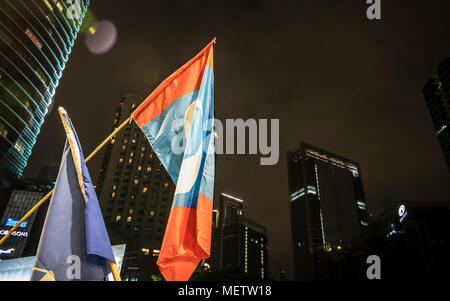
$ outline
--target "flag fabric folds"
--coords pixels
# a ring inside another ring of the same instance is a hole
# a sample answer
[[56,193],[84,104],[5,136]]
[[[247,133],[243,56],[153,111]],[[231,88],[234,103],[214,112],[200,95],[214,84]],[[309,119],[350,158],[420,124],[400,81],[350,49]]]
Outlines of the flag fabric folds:
[[110,272],[108,260],[114,261],[114,256],[99,205],[97,197],[86,166],[83,153],[77,135],[69,117],[63,108],[59,108],[59,112],[67,137],[60,167],[52,198],[49,207],[33,269],[31,280],[69,281],[76,280],[104,280]]
[[206,259],[210,257],[214,177],[215,168],[213,127],[214,119],[213,96],[213,46],[215,39],[196,56],[164,81],[133,113],[133,118],[145,135],[176,186],[175,194],[162,245],[157,263],[163,276],[169,281],[187,281],[190,277],[202,259]]

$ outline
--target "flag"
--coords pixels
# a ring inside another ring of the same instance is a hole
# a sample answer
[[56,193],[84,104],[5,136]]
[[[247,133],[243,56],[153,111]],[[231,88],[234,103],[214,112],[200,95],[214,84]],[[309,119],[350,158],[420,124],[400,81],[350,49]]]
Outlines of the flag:
[[63,108],[59,108],[59,113],[63,123],[67,138],[58,175],[53,194],[48,210],[33,269],[31,280],[69,281],[74,280],[104,280],[110,272],[108,260],[114,261],[114,256],[99,205],[97,197],[86,166],[84,156],[77,135],[69,117]]
[[134,120],[146,136],[155,152],[176,186],[175,193],[159,256],[157,263],[163,276],[169,281],[187,281],[202,259],[207,259],[210,255],[215,162],[214,153],[213,124],[214,120],[213,97],[213,40],[205,49],[164,81],[160,85],[132,114]]

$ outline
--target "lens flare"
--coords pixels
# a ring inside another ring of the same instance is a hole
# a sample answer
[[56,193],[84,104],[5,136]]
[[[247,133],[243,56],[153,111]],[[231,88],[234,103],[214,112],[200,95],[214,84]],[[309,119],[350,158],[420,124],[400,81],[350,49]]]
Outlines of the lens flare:
[[106,53],[110,51],[114,46],[117,40],[117,30],[114,24],[109,21],[104,20],[98,22],[89,29],[86,38],[86,45],[89,51],[95,54],[101,55]]

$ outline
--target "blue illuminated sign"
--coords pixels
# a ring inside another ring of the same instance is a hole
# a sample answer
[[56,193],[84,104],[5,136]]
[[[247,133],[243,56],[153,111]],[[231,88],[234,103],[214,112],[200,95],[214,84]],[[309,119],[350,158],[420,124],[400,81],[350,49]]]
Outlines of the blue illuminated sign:
[[[14,227],[19,221],[14,220],[10,218],[9,218],[6,223],[5,225],[10,227]],[[21,223],[19,227],[24,228],[26,227],[27,223],[26,221],[25,221]]]

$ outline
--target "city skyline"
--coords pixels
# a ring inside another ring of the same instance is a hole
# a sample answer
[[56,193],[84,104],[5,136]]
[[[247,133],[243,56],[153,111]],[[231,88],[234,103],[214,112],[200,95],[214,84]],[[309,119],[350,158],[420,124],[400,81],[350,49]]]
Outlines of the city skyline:
[[[283,154],[303,140],[319,147],[358,161],[363,171],[364,184],[369,212],[377,212],[390,202],[400,199],[449,199],[448,174],[422,93],[423,86],[439,64],[448,56],[449,42],[442,39],[449,24],[443,9],[438,5],[408,5],[385,3],[383,9],[387,12],[382,23],[372,23],[365,19],[366,4],[354,1],[338,6],[324,1],[315,4],[287,2],[285,7],[264,1],[250,1],[239,4],[214,3],[202,9],[202,17],[193,21],[189,16],[202,4],[189,7],[177,2],[182,11],[173,12],[167,4],[156,4],[105,2],[97,1],[90,7],[98,18],[111,20],[118,28],[118,44],[108,53],[100,57],[89,53],[81,40],[75,46],[55,98],[56,104],[66,108],[73,119],[86,154],[110,133],[111,117],[121,97],[131,92],[149,94],[156,85],[202,48],[213,36],[217,36],[216,55],[216,118],[280,118],[280,162],[274,167],[260,167],[256,156],[218,156],[216,190],[245,199],[248,215],[266,225],[271,246],[271,271],[278,265],[288,268],[292,261],[286,162]],[[65,137],[56,112],[49,112],[25,173],[25,177],[35,177],[43,164],[59,163]],[[89,166],[95,182],[103,155],[99,154]],[[151,24],[143,27],[136,14],[143,18],[148,16]],[[425,22],[410,24],[415,16]],[[215,10],[218,19],[210,17]]]

